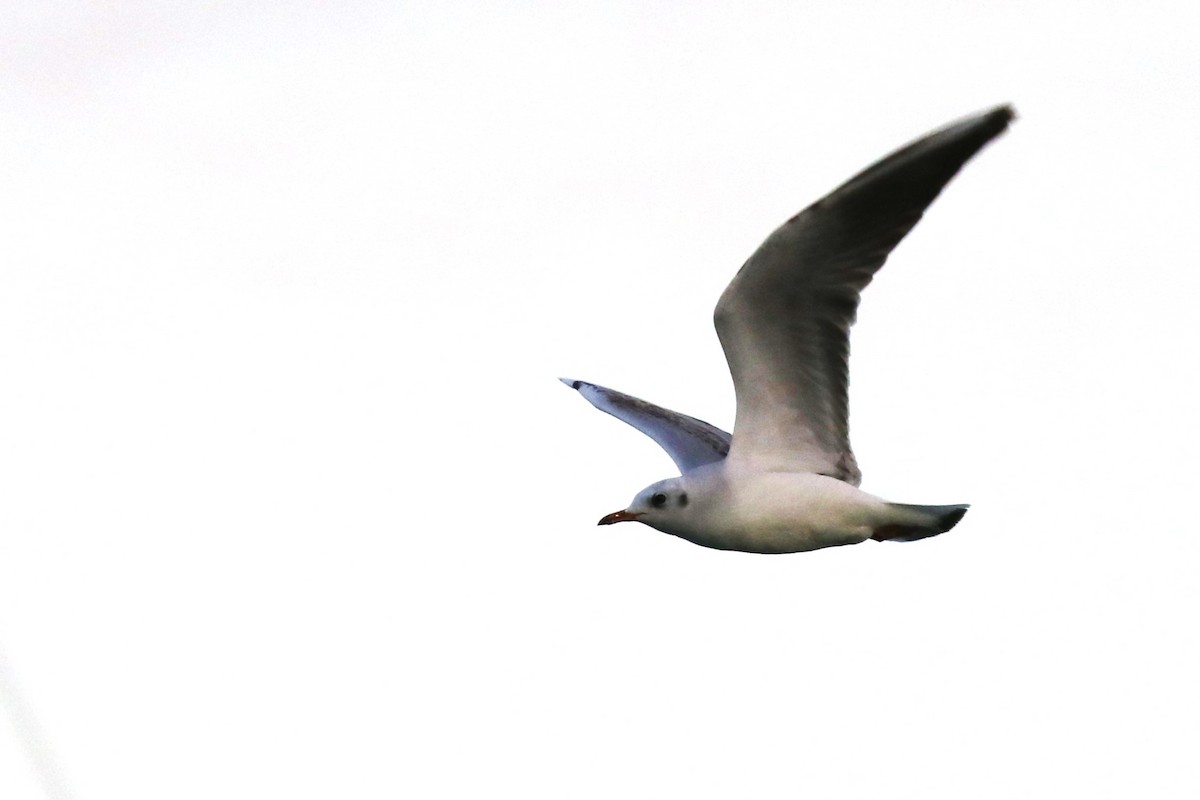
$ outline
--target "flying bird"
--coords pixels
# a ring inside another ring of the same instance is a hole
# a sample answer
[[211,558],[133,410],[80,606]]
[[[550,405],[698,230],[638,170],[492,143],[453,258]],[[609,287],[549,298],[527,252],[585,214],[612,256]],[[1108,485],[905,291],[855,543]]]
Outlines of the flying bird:
[[872,540],[910,542],[951,530],[964,517],[969,505],[917,505],[889,502],[858,489],[861,475],[849,443],[847,402],[849,336],[862,292],[886,259],[966,161],[1007,128],[1015,113],[1002,105],[932,132],[877,162],[783,224],[750,256],[720,297],[713,317],[736,390],[736,416],[732,435],[708,423],[589,382],[561,378],[596,407],[645,433],[667,452],[682,474],[645,487],[625,509],[603,516],[600,525],[634,520],[705,547],[760,553],[793,553]]

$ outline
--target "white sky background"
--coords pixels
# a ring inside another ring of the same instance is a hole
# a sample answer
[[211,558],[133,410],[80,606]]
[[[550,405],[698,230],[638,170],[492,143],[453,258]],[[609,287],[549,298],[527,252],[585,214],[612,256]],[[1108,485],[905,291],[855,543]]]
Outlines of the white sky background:
[[[431,797],[1193,798],[1200,789],[1200,598],[1195,493],[1200,101],[1197,13],[1186,3],[890,3],[290,4],[58,3],[14,3],[0,13],[0,377],[0,795],[6,798]],[[734,397],[710,318],[715,299],[747,255],[778,223],[895,146],[961,115],[1011,100],[1021,119],[959,176],[867,290],[852,342],[852,431],[867,490],[897,501],[974,504],[955,532],[930,541],[773,557],[707,551],[639,525],[594,526],[673,465],[647,438],[592,409],[554,378],[587,378],[729,427]]]

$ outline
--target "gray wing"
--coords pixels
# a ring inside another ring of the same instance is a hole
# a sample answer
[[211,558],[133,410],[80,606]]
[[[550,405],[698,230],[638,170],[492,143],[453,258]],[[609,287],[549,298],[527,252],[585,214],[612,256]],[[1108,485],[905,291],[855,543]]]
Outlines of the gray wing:
[[849,444],[847,398],[849,335],[862,291],[896,245],[919,221],[924,211],[967,160],[1007,127],[1014,115],[1010,107],[1002,106],[966,119],[921,138],[870,167],[778,228],[748,260],[721,296],[715,310],[715,323],[735,385],[737,408],[731,459],[754,461],[756,468],[823,473],[857,485],[861,476]]
[[675,412],[605,387],[577,380],[559,378],[563,383],[575,389],[595,407],[627,423],[651,438],[665,450],[682,473],[703,465],[723,459],[729,453],[731,434],[698,419]]

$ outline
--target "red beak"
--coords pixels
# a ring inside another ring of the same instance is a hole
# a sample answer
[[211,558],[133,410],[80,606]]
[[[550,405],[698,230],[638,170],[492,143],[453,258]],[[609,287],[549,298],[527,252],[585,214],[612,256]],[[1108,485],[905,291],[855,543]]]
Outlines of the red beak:
[[630,512],[626,510],[622,510],[607,515],[598,521],[598,525],[608,525],[620,522],[629,521],[635,521],[643,514],[640,512]]

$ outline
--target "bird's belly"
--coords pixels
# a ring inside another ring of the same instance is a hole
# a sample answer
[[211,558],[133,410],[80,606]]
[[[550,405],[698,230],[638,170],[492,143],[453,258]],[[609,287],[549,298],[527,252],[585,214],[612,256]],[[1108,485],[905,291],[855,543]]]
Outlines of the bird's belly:
[[799,476],[773,475],[756,484],[743,487],[744,491],[725,506],[724,511],[711,515],[704,530],[676,532],[682,537],[702,546],[758,553],[793,553],[858,543],[871,538],[882,501],[843,482],[821,476]]
[[871,537],[871,528],[864,526],[831,530],[820,530],[798,524],[788,526],[752,527],[689,534],[677,534],[698,545],[718,549],[767,554],[778,554],[804,552],[825,548],[859,543]]
[[873,527],[853,518],[836,521],[808,520],[801,518],[781,518],[777,516],[761,515],[710,521],[702,530],[663,530],[699,545],[716,549],[768,554],[804,552],[823,548],[859,543],[871,537]]

